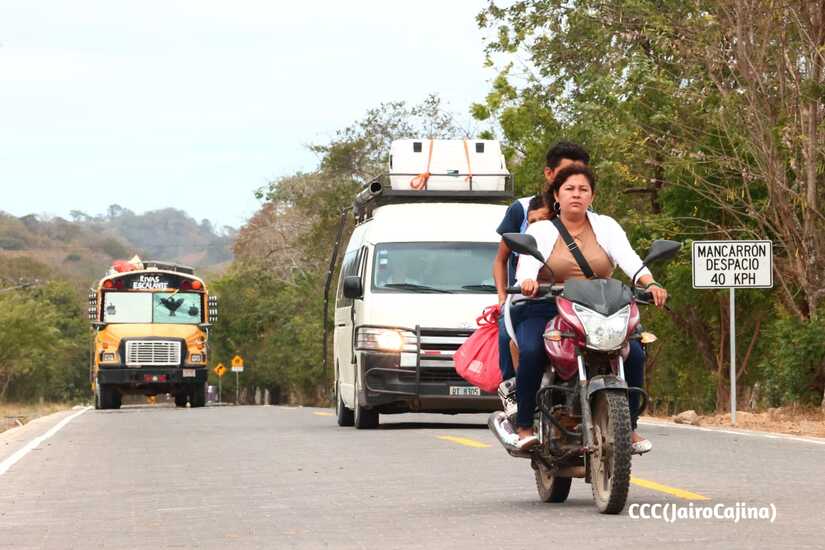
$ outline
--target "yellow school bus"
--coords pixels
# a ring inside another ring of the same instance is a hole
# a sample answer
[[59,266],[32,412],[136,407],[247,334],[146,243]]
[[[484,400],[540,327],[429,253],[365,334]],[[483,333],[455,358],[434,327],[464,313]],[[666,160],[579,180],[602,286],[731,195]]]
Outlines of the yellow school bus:
[[168,393],[172,395],[177,406],[203,407],[206,402],[206,390],[209,328],[217,319],[217,299],[209,294],[204,281],[193,274],[192,268],[164,262],[148,261],[122,272],[111,271],[89,291],[89,315],[92,325],[90,376],[96,409],[119,409],[124,394],[140,394],[151,396]]

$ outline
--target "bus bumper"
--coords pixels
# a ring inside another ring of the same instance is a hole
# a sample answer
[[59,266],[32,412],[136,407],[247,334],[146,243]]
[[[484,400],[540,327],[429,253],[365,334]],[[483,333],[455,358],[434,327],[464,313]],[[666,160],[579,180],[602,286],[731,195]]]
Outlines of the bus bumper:
[[112,368],[101,367],[98,371],[97,380],[98,384],[108,384],[121,386],[142,387],[153,385],[166,386],[174,386],[182,384],[204,384],[208,377],[208,369],[204,366],[185,365],[181,367],[154,367],[124,368],[120,367]]

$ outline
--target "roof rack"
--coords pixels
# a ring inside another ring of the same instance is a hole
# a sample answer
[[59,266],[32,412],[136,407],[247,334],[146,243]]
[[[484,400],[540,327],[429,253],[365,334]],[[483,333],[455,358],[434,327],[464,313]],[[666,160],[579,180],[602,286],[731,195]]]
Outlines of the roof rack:
[[[394,189],[391,183],[390,177],[415,177],[421,174],[402,174],[396,173],[380,175],[369,181],[356,196],[353,202],[353,212],[358,222],[370,218],[375,208],[389,204],[426,202],[498,203],[512,200],[514,196],[512,174],[467,174],[452,172],[444,174],[430,174],[430,178],[440,176],[453,178],[464,177],[468,183],[467,189],[461,190],[428,190],[426,182],[422,189],[418,190],[411,189],[407,190]],[[504,190],[473,190],[473,177],[491,177],[504,178]]]
[[142,262],[145,270],[153,268],[160,270],[170,271],[192,275],[194,274],[194,268],[189,266],[171,263],[171,262],[158,261],[154,260],[146,260]]

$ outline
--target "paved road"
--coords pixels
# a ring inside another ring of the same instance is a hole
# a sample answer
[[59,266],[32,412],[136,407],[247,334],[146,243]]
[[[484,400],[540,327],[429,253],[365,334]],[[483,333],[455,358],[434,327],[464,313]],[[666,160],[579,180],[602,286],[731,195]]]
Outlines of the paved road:
[[[776,506],[776,519],[733,522],[720,519],[668,522],[598,514],[592,503],[589,486],[576,479],[567,504],[542,504],[537,498],[528,462],[508,457],[485,428],[483,415],[460,416],[420,415],[382,416],[382,428],[371,432],[337,427],[330,410],[277,407],[233,407],[196,409],[138,406],[115,411],[86,411],[0,474],[0,548],[469,548],[635,548],[823,548],[825,445],[798,441],[646,425],[643,430],[656,444],[653,452],[634,461],[630,506],[675,504],[686,510],[718,505]],[[33,439],[76,411],[51,416],[0,436],[0,466]]]

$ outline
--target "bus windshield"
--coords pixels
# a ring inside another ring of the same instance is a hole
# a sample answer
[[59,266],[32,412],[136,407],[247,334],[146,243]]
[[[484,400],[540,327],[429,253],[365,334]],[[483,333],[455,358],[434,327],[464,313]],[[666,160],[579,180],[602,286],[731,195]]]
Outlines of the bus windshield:
[[188,292],[107,292],[104,294],[103,313],[103,323],[148,323],[171,324],[196,324],[202,321],[201,294]]

